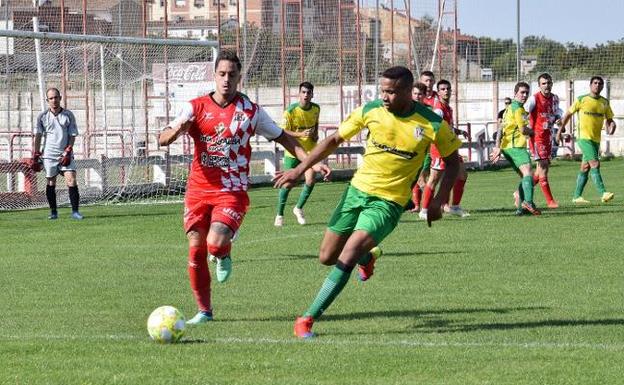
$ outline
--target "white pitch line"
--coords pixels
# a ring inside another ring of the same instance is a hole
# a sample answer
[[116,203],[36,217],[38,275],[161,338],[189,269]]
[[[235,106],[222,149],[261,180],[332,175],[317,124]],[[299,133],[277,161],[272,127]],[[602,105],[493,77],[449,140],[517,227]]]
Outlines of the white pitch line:
[[[559,343],[555,342],[434,342],[410,340],[339,340],[322,336],[317,338],[304,341],[294,338],[281,339],[271,338],[254,338],[234,337],[206,339],[205,343],[253,345],[288,345],[308,343],[335,346],[356,346],[393,347],[400,346],[414,348],[506,348],[529,349],[583,349],[613,351],[624,351],[624,344],[590,343],[563,342]],[[0,335],[0,340],[41,340],[96,341],[149,340],[148,336],[143,337],[129,334],[113,335],[72,335],[32,334],[30,335]]]

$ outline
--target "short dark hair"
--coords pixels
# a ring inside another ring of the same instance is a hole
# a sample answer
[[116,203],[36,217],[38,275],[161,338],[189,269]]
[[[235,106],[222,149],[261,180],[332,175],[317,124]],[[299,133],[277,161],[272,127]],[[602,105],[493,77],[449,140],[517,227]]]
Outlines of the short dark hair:
[[428,70],[425,70],[420,73],[420,76],[426,76],[430,77],[435,78],[435,76],[433,72]]
[[48,92],[53,91],[55,91],[58,96],[61,96],[61,93],[59,89],[55,87],[51,87],[46,90],[46,98],[48,93]]
[[382,73],[382,77],[393,80],[397,80],[402,87],[411,89],[413,87],[414,79],[412,72],[408,68],[401,66],[395,66],[387,69]]
[[413,88],[417,88],[422,94],[426,94],[427,90],[427,86],[425,84],[418,81],[414,82]]
[[530,87],[528,83],[524,82],[521,81],[516,84],[514,88],[514,94],[516,94],[519,90],[521,88],[526,88],[530,90]]
[[538,83],[540,79],[545,79],[552,82],[552,76],[548,73],[543,73],[539,75],[537,79],[538,79]]
[[302,88],[306,88],[311,91],[313,91],[314,87],[313,84],[307,81],[303,81],[305,82],[300,83],[299,88],[300,91]]
[[438,89],[440,85],[446,85],[450,88],[451,88],[451,84],[448,80],[444,79],[442,79],[438,81],[436,86]]
[[238,70],[241,71],[242,69],[242,65],[240,60],[236,53],[234,51],[225,49],[219,52],[215,61],[215,69],[217,68],[219,63],[223,60],[232,62],[236,64]]
[[594,80],[600,80],[604,85],[604,79],[600,76],[592,76],[590,80],[590,84],[593,83]]
[[504,103],[507,104],[511,104],[512,100],[511,98],[507,97],[504,98]]

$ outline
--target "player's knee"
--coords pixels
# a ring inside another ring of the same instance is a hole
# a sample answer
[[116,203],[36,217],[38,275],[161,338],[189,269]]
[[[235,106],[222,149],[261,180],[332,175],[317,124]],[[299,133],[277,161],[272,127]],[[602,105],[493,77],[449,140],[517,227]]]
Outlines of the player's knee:
[[322,248],[321,249],[319,255],[319,261],[322,265],[331,266],[335,264],[338,256],[333,253],[329,250]]
[[224,257],[230,254],[231,248],[231,243],[227,243],[223,245],[209,244],[208,245],[208,252],[212,255],[218,258],[220,257]]

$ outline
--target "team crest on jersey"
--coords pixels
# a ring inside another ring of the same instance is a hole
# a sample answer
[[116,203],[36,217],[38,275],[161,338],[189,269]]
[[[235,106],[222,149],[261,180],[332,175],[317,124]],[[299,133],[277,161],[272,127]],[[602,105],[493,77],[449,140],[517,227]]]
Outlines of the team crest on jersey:
[[241,122],[245,120],[245,113],[241,111],[236,111],[234,115],[233,120],[237,122]]
[[206,121],[208,121],[212,119],[213,118],[213,114],[210,112],[205,112],[203,118]]
[[220,122],[219,124],[215,126],[215,131],[217,136],[219,136],[224,132],[226,128],[223,122]]
[[413,134],[416,139],[422,139],[424,134],[424,130],[422,127],[418,126],[417,125],[414,129],[414,134]]

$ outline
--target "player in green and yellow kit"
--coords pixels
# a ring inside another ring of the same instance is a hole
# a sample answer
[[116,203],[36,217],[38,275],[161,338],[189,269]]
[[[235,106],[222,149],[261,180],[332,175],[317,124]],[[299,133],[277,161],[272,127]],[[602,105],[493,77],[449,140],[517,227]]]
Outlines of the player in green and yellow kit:
[[524,110],[523,105],[527,100],[530,92],[530,86],[524,82],[518,82],[514,88],[514,99],[505,112],[503,123],[499,127],[496,138],[496,145],[491,155],[491,159],[494,163],[499,159],[501,154],[509,161],[514,169],[522,178],[517,191],[518,198],[516,215],[522,215],[526,212],[536,215],[542,214],[535,206],[533,199],[533,181],[530,155],[527,149],[527,137],[533,135],[533,131],[529,125],[529,118],[528,113]]
[[590,175],[601,197],[602,202],[607,202],[613,199],[614,194],[606,191],[600,171],[599,148],[600,150],[601,132],[606,120],[606,133],[612,135],[615,131],[616,125],[613,119],[614,115],[608,100],[600,95],[604,87],[604,80],[598,76],[593,76],[590,81],[590,93],[579,97],[563,117],[561,126],[557,133],[557,141],[560,142],[562,132],[573,114],[578,112],[578,138],[577,143],[582,153],[582,161],[577,179],[576,188],[574,193],[573,202],[579,204],[585,204],[590,202],[582,197],[582,193]]
[[[313,85],[309,82],[302,82],[299,86],[298,102],[292,104],[284,111],[282,128],[297,139],[301,145],[308,153],[315,147],[318,140],[318,130],[320,107],[311,101],[313,97]],[[315,183],[315,173],[311,168],[304,173],[305,183],[296,205],[293,209],[293,213],[296,217],[299,224],[302,225],[306,224],[303,208],[313,190]],[[277,214],[274,221],[274,225],[278,227],[283,226],[283,222],[284,208],[291,188],[280,188],[278,197]],[[284,170],[288,170],[297,166],[300,162],[295,156],[286,151],[283,159]]]
[[446,122],[434,112],[411,99],[413,74],[406,67],[392,67],[383,72],[381,80],[381,100],[376,100],[354,110],[340,126],[337,132],[324,140],[294,169],[276,174],[275,187],[286,187],[292,185],[305,170],[334,152],[339,145],[367,128],[368,132],[362,166],[357,170],[330,220],[321,245],[319,259],[322,264],[334,265],[313,302],[302,317],[297,318],[294,329],[295,335],[301,338],[313,337],[312,325],[330,305],[343,289],[355,266],[359,265],[360,277],[372,275],[375,259],[370,251],[392,232],[397,225],[411,194],[411,185],[422,164],[428,145],[435,143],[446,162],[446,171],[437,194],[429,206],[428,224],[442,217],[441,203],[445,202],[457,176],[458,166],[457,150],[461,143]]

